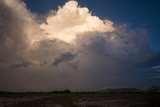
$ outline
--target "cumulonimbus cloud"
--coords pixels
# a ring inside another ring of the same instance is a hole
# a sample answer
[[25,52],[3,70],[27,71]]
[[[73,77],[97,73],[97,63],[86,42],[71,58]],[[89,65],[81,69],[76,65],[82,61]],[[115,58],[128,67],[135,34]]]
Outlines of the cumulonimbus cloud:
[[50,13],[46,20],[46,23],[41,24],[41,28],[45,31],[44,32],[48,34],[48,36],[52,38],[52,37],[57,38],[63,40],[67,42],[71,42],[74,38],[75,39],[77,34],[85,32],[92,32],[96,31],[101,32],[109,32],[114,30],[112,21],[104,20],[99,19],[99,17],[91,15],[91,14],[88,9],[88,8],[85,7],[83,8],[79,6],[78,7],[78,2],[74,1],[68,1],[63,7],[59,7],[59,10],[55,12],[54,11]]
[[[156,64],[148,65],[153,59],[157,53],[153,51],[150,47],[148,33],[144,30],[138,28],[134,29],[124,24],[119,26],[114,25],[112,21],[100,19],[98,16],[93,16],[87,7],[80,7],[76,1],[69,1],[63,6],[56,11],[50,12],[45,21],[38,21],[35,17],[39,17],[38,16],[29,11],[24,3],[19,0],[1,0],[0,3],[0,71],[0,90],[17,91],[50,91],[56,89],[68,88],[73,90],[90,89],[90,90],[97,89],[102,89],[110,87],[135,87],[142,88],[147,87],[155,81],[159,82],[158,71],[151,66],[159,66]],[[159,61],[158,58],[154,63]]]

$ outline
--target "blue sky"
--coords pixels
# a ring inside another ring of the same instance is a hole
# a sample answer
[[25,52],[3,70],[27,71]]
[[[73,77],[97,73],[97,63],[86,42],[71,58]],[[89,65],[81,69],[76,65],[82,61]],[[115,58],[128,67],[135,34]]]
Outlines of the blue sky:
[[[101,1],[95,0],[78,0],[78,1],[81,6],[85,6],[89,8],[92,12],[94,14],[104,19],[105,18],[111,20],[117,24],[122,24],[126,23],[131,25],[134,27],[146,28],[150,34],[151,42],[151,47],[155,50],[160,51],[160,25],[159,21],[160,17],[160,1],[158,0],[99,0]],[[38,14],[47,14],[49,10],[57,10],[57,7],[62,5],[68,0],[24,0],[30,10]]]

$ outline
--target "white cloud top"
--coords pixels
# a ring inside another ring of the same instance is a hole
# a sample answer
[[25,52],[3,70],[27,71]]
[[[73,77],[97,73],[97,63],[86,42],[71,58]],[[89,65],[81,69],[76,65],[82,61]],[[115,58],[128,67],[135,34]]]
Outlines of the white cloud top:
[[110,32],[114,30],[112,22],[107,20],[102,20],[98,17],[97,16],[93,16],[86,7],[82,7],[78,6],[78,2],[76,1],[68,1],[63,7],[59,7],[59,9],[57,12],[53,12],[48,16],[46,20],[48,22],[41,24],[41,27],[47,35],[48,37],[53,38],[57,38],[64,41],[69,42],[73,41],[76,37],[76,35],[81,33],[88,32],[96,32],[94,31],[101,32]]

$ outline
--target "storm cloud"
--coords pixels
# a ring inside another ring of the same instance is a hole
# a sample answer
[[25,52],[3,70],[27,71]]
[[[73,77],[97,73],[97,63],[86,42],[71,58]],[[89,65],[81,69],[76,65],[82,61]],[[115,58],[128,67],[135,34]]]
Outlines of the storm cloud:
[[98,16],[93,16],[87,7],[80,7],[76,1],[69,1],[57,11],[51,11],[47,16],[45,21],[37,20],[38,15],[32,13],[27,8],[23,1],[17,0],[1,0],[0,3],[0,90],[7,91],[50,91],[60,89],[83,90],[94,90],[121,87],[129,87],[144,88],[148,87],[154,83],[159,85],[160,79],[159,69],[160,55],[150,48],[150,41],[148,33],[145,29],[131,27],[125,24],[121,25],[115,25],[112,21],[100,19]]

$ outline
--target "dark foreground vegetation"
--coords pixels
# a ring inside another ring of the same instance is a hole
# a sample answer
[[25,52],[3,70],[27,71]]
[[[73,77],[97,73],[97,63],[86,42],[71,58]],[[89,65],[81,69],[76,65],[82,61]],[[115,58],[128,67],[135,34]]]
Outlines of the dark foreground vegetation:
[[24,93],[0,92],[0,107],[160,107],[160,93],[158,88],[154,87],[153,87],[146,91],[143,91],[135,89],[111,89],[94,92],[70,92],[70,90],[59,91],[49,92],[28,92]]

